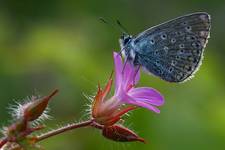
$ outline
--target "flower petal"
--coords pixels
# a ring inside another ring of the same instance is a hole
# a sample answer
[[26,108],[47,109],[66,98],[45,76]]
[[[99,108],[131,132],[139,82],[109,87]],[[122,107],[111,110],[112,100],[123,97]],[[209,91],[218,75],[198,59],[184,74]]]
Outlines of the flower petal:
[[133,88],[128,92],[128,96],[129,95],[137,101],[142,101],[142,102],[157,106],[160,106],[164,104],[164,97],[156,90],[152,88],[146,87],[142,87],[140,88]]
[[115,74],[116,74],[115,81],[115,94],[116,98],[119,103],[123,103],[130,104],[146,108],[155,112],[159,114],[160,110],[154,106],[159,106],[163,105],[164,101],[164,99],[162,95],[156,90],[152,88],[145,87],[137,88],[133,88],[133,87],[135,83],[136,85],[139,80],[140,76],[140,71],[139,66],[135,66],[128,61],[127,61],[123,64],[121,56],[118,53],[114,52]]
[[122,74],[123,64],[121,56],[117,53],[115,52],[113,52],[114,59],[115,71],[115,93],[116,91],[116,94],[119,89],[121,85],[122,79],[123,81],[122,77]]
[[122,88],[127,91],[131,85],[137,84],[140,78],[140,71],[139,66],[135,66],[131,64],[128,60],[125,60],[125,63],[122,62],[122,59],[119,53],[114,52],[113,55],[114,55],[115,73],[116,74],[115,81],[115,90],[117,94],[118,90],[118,89]]
[[135,85],[139,82],[140,78],[140,66],[136,67],[136,69],[139,69],[135,71],[136,75],[135,73]]
[[146,108],[153,111],[157,113],[160,113],[160,110],[158,108],[151,105],[143,102],[141,101],[130,101],[129,104],[131,104],[145,108]]
[[125,62],[124,66],[123,79],[123,84],[124,82],[123,86],[126,88],[130,85],[137,84],[140,78],[140,70],[138,66],[135,66],[133,65],[129,62]]
[[120,92],[120,93],[121,94],[116,97],[122,102],[128,104],[136,105],[137,106],[146,108],[153,111],[157,113],[160,113],[160,110],[154,106],[152,105],[156,105],[155,104],[148,101],[146,103],[146,99],[143,99],[145,100],[135,97],[131,96],[124,92]]

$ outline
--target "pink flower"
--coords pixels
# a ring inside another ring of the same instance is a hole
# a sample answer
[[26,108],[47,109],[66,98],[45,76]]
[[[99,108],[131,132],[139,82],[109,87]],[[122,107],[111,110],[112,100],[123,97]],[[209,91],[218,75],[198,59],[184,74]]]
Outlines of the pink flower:
[[112,84],[112,78],[111,76],[106,86],[103,90],[99,86],[97,94],[93,102],[92,109],[92,116],[98,124],[109,126],[114,124],[121,119],[121,116],[137,107],[143,107],[155,112],[158,113],[161,111],[156,107],[163,105],[164,99],[162,95],[156,90],[152,88],[146,87],[142,87],[136,88],[135,86],[138,82],[140,78],[140,72],[138,67],[135,67],[128,62],[123,64],[121,56],[118,53],[114,52],[115,76],[115,91],[112,97],[108,98],[108,94],[110,91]]
[[164,104],[164,99],[162,95],[156,90],[152,88],[148,87],[143,87],[135,88],[135,85],[139,82],[140,76],[140,72],[139,68],[135,67],[128,62],[126,63],[124,68],[123,69],[123,64],[121,56],[114,52],[114,59],[116,76],[115,79],[116,80],[115,85],[115,95],[120,102],[121,103],[131,104],[134,105],[146,108],[160,114],[160,110],[155,106],[160,106]]

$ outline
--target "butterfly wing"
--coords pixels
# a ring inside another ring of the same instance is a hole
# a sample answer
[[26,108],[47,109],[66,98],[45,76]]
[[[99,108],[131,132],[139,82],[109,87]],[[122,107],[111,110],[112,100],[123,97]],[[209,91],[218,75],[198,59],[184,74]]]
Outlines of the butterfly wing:
[[171,82],[182,82],[190,78],[197,70],[201,63],[203,56],[203,51],[206,45],[207,41],[209,37],[210,25],[210,16],[206,13],[200,12],[197,13],[186,15],[172,20],[154,27],[150,28],[136,36],[133,41],[134,43],[136,54],[135,58],[134,63],[141,65],[144,69],[153,74],[160,77],[164,80]]

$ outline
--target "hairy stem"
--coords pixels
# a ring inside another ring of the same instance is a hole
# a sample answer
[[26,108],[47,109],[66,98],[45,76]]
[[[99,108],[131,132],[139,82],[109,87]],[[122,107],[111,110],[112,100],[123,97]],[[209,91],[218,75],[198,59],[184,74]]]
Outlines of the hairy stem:
[[101,130],[105,127],[104,126],[97,123],[93,121],[92,124],[89,124],[93,127]]
[[71,124],[67,126],[60,128],[56,129],[41,135],[37,137],[36,143],[37,142],[38,142],[53,136],[63,133],[67,131],[69,131],[77,128],[86,127],[92,124],[93,122],[93,120],[89,120],[87,121],[86,121],[78,123]]

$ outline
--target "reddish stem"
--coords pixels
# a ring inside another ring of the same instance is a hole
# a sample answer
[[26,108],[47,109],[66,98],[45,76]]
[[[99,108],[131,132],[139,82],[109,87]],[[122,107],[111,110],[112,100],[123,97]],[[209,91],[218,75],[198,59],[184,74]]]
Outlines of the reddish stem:
[[8,141],[5,137],[4,139],[1,139],[0,142],[0,148],[4,146]]
[[97,123],[93,121],[91,125],[90,123],[91,126],[95,128],[100,129],[100,130],[104,128],[104,126]]
[[53,136],[63,133],[67,131],[69,131],[77,128],[86,127],[92,124],[93,122],[93,120],[89,120],[87,121],[83,121],[85,122],[71,124],[67,126],[51,131],[41,135],[38,137],[37,136],[36,142],[38,142]]

